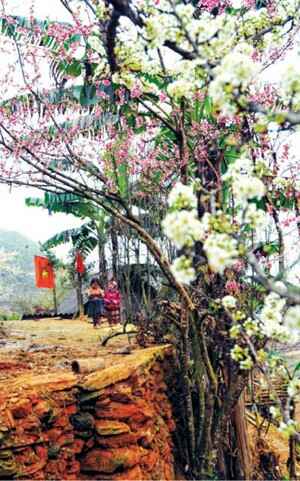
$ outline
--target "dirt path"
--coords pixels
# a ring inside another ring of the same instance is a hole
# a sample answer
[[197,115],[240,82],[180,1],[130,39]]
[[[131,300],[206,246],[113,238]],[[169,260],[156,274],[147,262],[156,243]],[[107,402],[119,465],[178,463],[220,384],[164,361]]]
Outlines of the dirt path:
[[[0,333],[0,389],[3,382],[7,385],[7,381],[13,380],[18,376],[33,374],[43,374],[53,372],[71,371],[71,361],[77,358],[103,357],[108,365],[123,357],[116,353],[121,346],[128,345],[128,336],[122,336],[112,339],[107,347],[103,348],[100,344],[100,338],[105,337],[112,329],[107,325],[96,330],[88,321],[74,320],[45,319],[34,321],[7,321],[2,324],[2,336]],[[113,330],[120,330],[120,326],[116,326]]]

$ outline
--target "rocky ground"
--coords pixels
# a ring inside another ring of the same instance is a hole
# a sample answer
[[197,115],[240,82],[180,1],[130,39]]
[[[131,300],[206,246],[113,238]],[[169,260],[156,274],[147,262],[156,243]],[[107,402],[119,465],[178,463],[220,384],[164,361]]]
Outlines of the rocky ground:
[[[167,394],[168,389],[165,379],[172,357],[168,346],[158,346],[142,350],[126,334],[112,339],[107,347],[101,347],[100,339],[108,335],[110,328],[106,326],[96,330],[86,321],[52,320],[8,322],[1,328],[2,334],[0,352],[0,479],[105,479],[109,480],[150,479],[174,479],[174,467],[172,433],[175,428],[171,406]],[[71,364],[76,358],[81,366],[86,364],[91,368],[95,359],[99,359],[101,367],[88,372],[72,373]],[[122,327],[118,326],[113,329],[120,331]]]
[[[5,430],[13,422],[12,434],[0,449],[0,471],[13,461],[13,467],[23,465],[21,478],[50,479],[55,473],[56,479],[98,479],[100,471],[102,477],[108,479],[137,479],[142,475],[143,479],[149,479],[154,473],[168,479],[172,477],[172,463],[170,434],[175,428],[165,394],[166,387],[158,370],[146,376],[147,382],[141,391],[136,385],[145,382],[140,376],[134,378],[125,386],[123,382],[118,381],[120,373],[130,365],[131,354],[143,355],[134,337],[123,335],[112,338],[104,348],[100,343],[108,334],[122,330],[122,326],[116,326],[113,330],[106,324],[96,330],[87,320],[44,319],[36,321],[7,321],[0,324],[0,405],[5,415],[3,420]],[[268,425],[258,439],[255,424],[248,424],[252,457],[258,469],[257,479],[261,479],[259,473],[271,471],[269,466],[260,466],[262,460],[274,459],[271,464],[277,467],[279,477],[287,476],[288,442],[273,426]],[[102,368],[108,375],[93,373],[87,378],[108,385],[115,375],[115,389],[96,385],[98,398],[91,396],[97,407],[78,403],[73,385],[87,382],[85,376],[72,373],[72,362],[77,359],[96,359],[103,360]],[[52,393],[51,378],[59,395],[47,397],[47,404],[50,400],[58,414],[53,427],[45,426],[38,411],[40,405],[44,407],[43,382]],[[82,439],[70,421],[74,414],[82,416],[82,408],[93,420],[93,428],[87,439]],[[155,433],[157,420],[161,423],[159,431],[167,441],[168,450],[168,464],[155,464],[158,458],[162,460],[162,449],[166,441],[156,437],[146,447],[145,432]],[[120,472],[113,473],[115,460],[121,454],[127,460]],[[34,459],[24,469],[22,457],[31,453]],[[9,460],[1,458],[10,448],[9,441],[15,447]],[[53,449],[61,448],[57,462],[51,458]],[[142,424],[132,425],[132,416],[141,417],[142,412]],[[27,411],[22,408],[18,413],[20,399],[31,408]],[[167,410],[161,419],[158,414],[163,403]],[[65,408],[65,392],[73,398]],[[73,450],[71,454],[67,441],[72,439]],[[37,459],[44,458],[42,468]],[[61,412],[60,402],[67,411]],[[128,326],[126,330],[134,330],[134,326]],[[157,410],[150,411],[157,402]],[[29,391],[38,392],[32,397]],[[101,460],[96,458],[101,450]],[[58,471],[62,465],[63,472]]]

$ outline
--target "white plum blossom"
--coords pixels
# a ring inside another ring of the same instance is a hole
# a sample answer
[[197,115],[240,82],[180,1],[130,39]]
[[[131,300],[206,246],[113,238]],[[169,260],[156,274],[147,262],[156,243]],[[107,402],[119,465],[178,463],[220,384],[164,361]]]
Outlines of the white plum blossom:
[[86,49],[84,45],[79,45],[73,54],[73,58],[77,60],[81,60],[84,56],[86,52]]
[[235,297],[230,295],[229,295],[222,297],[222,304],[224,308],[230,310],[230,309],[234,309],[236,307],[237,301]]
[[185,246],[191,247],[196,240],[203,240],[205,236],[205,232],[204,227],[197,217],[196,211],[181,210],[168,213],[162,223],[163,230],[167,237],[172,240],[177,248],[182,248]]
[[281,340],[285,340],[289,338],[289,332],[286,326],[283,325],[283,315],[282,311],[285,305],[286,301],[279,296],[275,293],[270,293],[265,299],[264,306],[261,311],[260,315],[260,319],[262,324],[262,332],[267,336],[276,339]]
[[[243,155],[230,164],[226,173],[222,177],[223,180],[231,182],[232,190],[237,202],[242,205],[246,204],[248,200],[255,198],[260,199],[265,195],[266,189],[264,184],[257,176],[253,175],[254,166],[252,161],[248,155],[245,152]],[[253,207],[249,208],[253,210]]]
[[271,415],[275,420],[280,418],[281,417],[281,413],[279,408],[275,406],[271,406],[269,409],[269,411]]
[[281,422],[278,429],[281,433],[288,437],[292,436],[293,435],[297,432],[297,424],[294,420],[290,419],[286,422]]
[[124,85],[130,90],[135,86],[136,82],[136,77],[132,74],[125,72],[121,72],[121,74],[117,73],[114,73],[112,77],[113,81],[120,84]]
[[243,154],[228,166],[226,173],[222,176],[223,180],[230,180],[236,176],[236,175],[243,174],[247,174],[249,175],[253,173],[253,167],[254,169],[253,163],[249,156],[247,154]]
[[248,348],[243,348],[240,346],[236,344],[231,350],[231,356],[233,360],[238,361],[242,360],[248,353]]
[[293,306],[288,309],[285,315],[285,322],[289,325],[300,328],[300,306],[298,305],[294,306]]
[[180,17],[182,22],[184,25],[188,25],[193,17],[194,11],[195,11],[194,7],[190,4],[186,5],[183,3],[176,5],[176,14]]
[[171,270],[177,281],[182,283],[184,284],[188,284],[195,280],[196,276],[196,272],[192,265],[192,263],[191,259],[185,256],[180,256],[175,259],[171,267]]
[[184,98],[188,99],[191,98],[194,92],[194,84],[191,82],[184,80],[177,80],[169,84],[167,88],[167,92],[171,98],[178,101]]
[[180,182],[177,182],[169,194],[168,200],[169,206],[178,209],[193,209],[197,207],[197,199],[194,193],[192,185],[185,185]]
[[295,378],[291,380],[288,385],[287,390],[288,395],[292,398],[294,398],[298,395],[300,394],[300,380],[299,378]]
[[194,18],[190,18],[189,27],[190,36],[197,37],[199,42],[204,42],[209,39],[211,39],[215,36],[218,31],[220,35],[224,30],[224,19],[221,15],[216,17],[212,17],[209,12],[203,11],[199,19],[195,20]]
[[258,334],[259,330],[258,323],[253,319],[249,318],[248,317],[244,323],[243,322],[243,327],[245,330],[248,336],[252,336]]
[[293,338],[294,343],[298,340],[300,332],[300,306],[296,305],[289,308],[286,313],[284,319],[284,323],[289,330]]
[[168,30],[162,21],[166,17],[156,15],[152,15],[146,20],[145,25],[146,35],[150,43],[153,48],[157,48],[161,46],[164,42],[168,35]]
[[230,328],[230,332],[229,333],[231,338],[235,339],[240,335],[241,331],[241,326],[239,324],[235,324]]
[[98,53],[102,55],[105,55],[105,49],[101,41],[98,36],[94,35],[92,35],[88,37],[88,42],[92,49],[96,51]]
[[300,179],[296,179],[298,180],[295,180],[294,185],[294,189],[298,192],[300,192]]
[[[225,55],[220,64],[213,69],[214,80],[210,83],[209,90],[209,95],[213,98],[214,104],[218,106],[221,109],[228,108],[230,103],[233,104],[233,93],[235,88],[239,88],[245,91],[259,71],[259,66],[253,59],[254,50],[252,46],[246,43],[241,43],[226,55]],[[233,112],[235,112],[235,106],[231,105]]]
[[242,347],[236,344],[231,350],[231,355],[232,359],[239,363],[240,369],[245,370],[251,369],[253,366],[253,362],[249,354],[249,350],[248,347]]
[[[243,24],[242,29],[248,36],[253,35],[259,30],[261,30],[266,27],[269,23],[269,17],[268,12],[266,8],[260,8],[259,10],[253,9],[248,10],[243,17]],[[272,34],[269,36],[268,32],[264,38],[265,42],[265,47],[266,49],[273,44],[274,40]]]
[[204,250],[207,256],[209,265],[211,270],[218,273],[223,274],[225,269],[232,266],[236,260],[238,256],[237,241],[227,234],[219,233],[213,233],[205,240],[204,245]]
[[234,195],[236,199],[240,204],[244,204],[249,200],[254,198],[261,199],[265,195],[266,191],[265,185],[263,183],[258,177],[246,175],[238,175],[234,177],[232,184],[232,190]]
[[204,232],[207,233],[211,230],[211,222],[212,216],[209,212],[205,212],[201,219],[201,224],[203,227]]
[[276,294],[281,295],[283,298],[287,293],[287,288],[283,281],[276,281],[274,284],[274,289],[276,289]]
[[284,307],[286,303],[286,300],[281,298],[277,293],[272,292],[265,298],[265,302],[264,300],[265,307],[268,307],[277,311],[279,311],[281,312]]
[[245,218],[244,218],[246,223],[249,224],[252,229],[260,229],[266,226],[267,222],[267,217],[265,212],[261,209],[257,209],[256,205],[253,203],[249,203],[246,210],[245,214]]
[[286,100],[292,103],[292,107],[297,110],[300,108],[300,67],[299,62],[293,60],[285,64],[281,77],[281,86],[283,95]]
[[288,179],[284,177],[275,177],[272,182],[275,188],[280,189],[284,189],[288,187],[289,183],[289,179]]
[[253,365],[254,365],[253,361],[250,356],[247,356],[246,358],[241,361],[240,360],[239,366],[240,364],[240,369],[244,370],[248,370],[252,369]]

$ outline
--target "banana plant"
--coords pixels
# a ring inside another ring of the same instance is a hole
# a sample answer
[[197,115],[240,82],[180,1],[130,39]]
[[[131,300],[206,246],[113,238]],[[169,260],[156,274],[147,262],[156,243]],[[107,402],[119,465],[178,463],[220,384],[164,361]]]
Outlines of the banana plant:
[[98,240],[95,223],[93,220],[83,224],[83,225],[78,228],[74,228],[62,231],[56,234],[43,243],[42,246],[46,249],[52,249],[63,244],[70,242],[72,243],[72,248],[81,252],[84,257],[86,257],[93,252],[96,247],[98,243]]
[[91,203],[82,199],[74,194],[61,194],[45,193],[43,198],[30,197],[25,199],[26,205],[30,207],[40,207],[48,210],[49,214],[58,213],[70,214],[82,219],[89,219],[79,227],[65,230],[56,234],[43,243],[43,248],[50,249],[69,242],[72,242],[72,248],[81,252],[85,258],[98,247],[98,254],[99,272],[105,277],[106,273],[105,244],[107,240],[108,222],[107,216],[104,211],[97,208]]

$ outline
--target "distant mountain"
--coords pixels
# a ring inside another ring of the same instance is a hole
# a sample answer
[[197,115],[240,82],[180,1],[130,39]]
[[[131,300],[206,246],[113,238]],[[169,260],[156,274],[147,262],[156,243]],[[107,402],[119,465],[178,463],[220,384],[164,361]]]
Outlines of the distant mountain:
[[0,229],[0,310],[7,309],[11,311],[22,312],[32,307],[35,301],[40,295],[39,290],[35,287],[34,270],[34,255],[39,254],[39,245],[35,242],[17,232],[8,231]]

